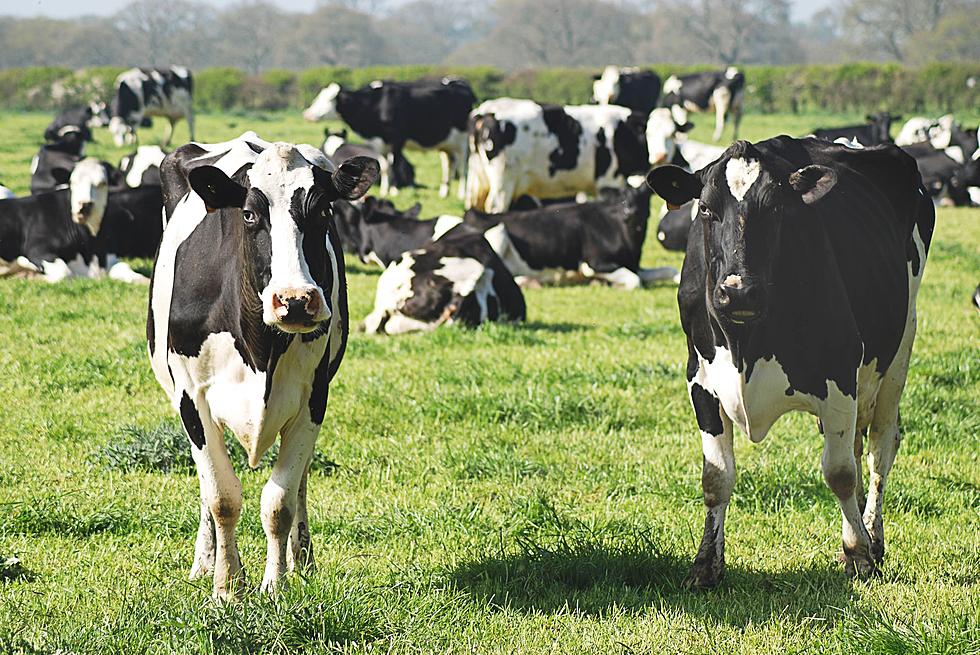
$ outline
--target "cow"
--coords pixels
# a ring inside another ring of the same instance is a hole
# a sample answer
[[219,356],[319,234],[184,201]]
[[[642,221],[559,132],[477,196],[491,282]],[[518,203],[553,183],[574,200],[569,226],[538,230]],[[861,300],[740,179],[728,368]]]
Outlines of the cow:
[[834,141],[843,138],[849,141],[855,141],[863,146],[869,146],[887,143],[891,143],[890,129],[892,122],[901,119],[901,115],[892,115],[887,112],[880,112],[866,115],[867,124],[847,126],[834,128],[816,128],[811,135],[823,140]]
[[923,184],[929,193],[937,202],[948,203],[958,206],[973,205],[970,188],[980,186],[979,164],[975,160],[962,164],[948,154],[948,149],[937,149],[929,142],[920,142],[901,148],[908,154],[914,158],[922,178]]
[[80,106],[70,107],[59,112],[49,125],[45,128],[44,139],[48,142],[57,142],[67,131],[76,131],[81,133],[83,140],[89,142],[93,141],[91,128],[107,126],[109,121],[108,113],[104,103],[93,102],[86,106]]
[[168,118],[168,126],[161,146],[165,148],[172,137],[175,123],[182,117],[187,121],[191,142],[194,138],[193,92],[193,78],[189,70],[181,66],[172,66],[168,68],[133,68],[122,73],[115,79],[115,94],[110,104],[109,130],[113,137],[115,144],[119,147],[136,142],[136,128],[144,124],[144,120],[152,116]]
[[[474,110],[470,120],[471,156],[467,182],[466,207],[494,213],[507,211],[515,199],[526,194],[541,199],[562,198],[582,192],[596,194],[603,189],[624,189],[629,177],[644,174],[649,168],[650,156],[647,143],[658,143],[663,150],[669,150],[678,130],[667,110],[655,111],[648,117],[625,108],[611,105],[588,105],[570,106],[542,105],[533,101],[499,97],[485,102]],[[657,126],[655,137],[646,132],[648,124]]]
[[321,149],[330,161],[336,166],[348,159],[355,156],[363,156],[372,157],[378,160],[382,171],[382,175],[388,175],[391,186],[398,188],[419,187],[415,179],[414,167],[402,153],[397,158],[393,156],[393,161],[389,167],[388,158],[384,156],[377,150],[365,144],[358,144],[347,141],[347,129],[333,132],[327,127],[324,131],[324,139]]
[[581,279],[601,281],[623,289],[636,289],[645,283],[675,278],[677,271],[672,268],[640,269],[640,257],[646,234],[650,210],[651,191],[645,185],[638,189],[630,187],[618,193],[610,192],[601,199],[593,202],[553,205],[541,209],[493,214],[487,214],[470,209],[464,217],[466,223],[485,232],[488,241],[521,286],[567,280],[568,273],[578,274]]
[[13,191],[12,191],[7,187],[0,183],[0,200],[16,197]]
[[733,139],[737,139],[739,125],[741,120],[745,79],[744,74],[735,67],[729,67],[725,71],[696,73],[680,76],[671,75],[664,83],[660,106],[671,109],[678,124],[687,124],[687,113],[715,110],[716,122],[713,140],[717,142],[721,139],[727,117],[731,116],[734,130]]
[[[687,583],[694,588],[714,588],[724,575],[724,520],[735,480],[732,426],[736,425],[754,442],[760,442],[781,414],[799,410],[817,415],[824,438],[822,465],[824,479],[837,498],[843,517],[842,541],[846,573],[863,577],[875,573],[884,556],[882,493],[900,440],[899,401],[905,384],[916,325],[916,298],[935,222],[935,211],[922,185],[913,159],[891,144],[856,150],[820,140],[781,136],[754,144],[738,140],[717,162],[693,175],[674,166],[651,170],[647,182],[672,206],[698,199],[698,216],[691,229],[677,297],[688,346],[687,379],[690,399],[701,435],[703,455],[702,483],[706,513],[703,537]],[[863,447],[862,431],[869,428],[870,486],[865,503],[859,457]]]
[[[442,165],[441,197],[448,197],[451,178],[460,177],[460,197],[467,159],[467,120],[476,98],[469,84],[462,80],[451,78],[436,80],[421,80],[413,82],[376,81],[357,90],[345,90],[335,82],[322,89],[313,102],[302,114],[307,121],[342,120],[357,134],[368,141],[376,140],[382,153],[391,163],[400,160],[404,149],[435,150],[440,153]],[[381,194],[397,193],[397,188],[382,169]]]
[[[139,198],[111,198],[105,165],[92,157],[79,162],[71,172],[68,187],[25,197],[0,201],[0,270],[1,275],[22,273],[41,276],[49,282],[58,282],[70,277],[110,278],[133,283],[147,283],[147,279],[119,260],[118,256],[151,256],[160,232],[160,192],[156,188],[156,203],[146,201],[144,190]],[[154,243],[146,247],[147,240]]]
[[167,223],[155,263],[147,322],[147,337],[153,373],[179,415],[189,438],[200,484],[201,508],[191,579],[212,574],[214,597],[231,600],[243,590],[244,577],[234,532],[242,507],[242,489],[227,454],[223,430],[229,429],[242,444],[253,468],[277,438],[283,436],[270,479],[262,491],[261,516],[269,547],[261,589],[271,593],[280,586],[286,569],[308,569],[313,563],[306,507],[307,473],[324,416],[328,387],[344,355],[348,331],[347,298],[343,258],[333,225],[332,202],[360,197],[377,178],[378,166],[374,159],[355,158],[334,169],[317,148],[303,144],[269,143],[250,132],[224,144],[185,144],[169,154],[160,167]]
[[146,185],[160,186],[161,182],[160,173],[160,166],[167,153],[158,146],[139,146],[135,152],[123,156],[120,161],[118,169],[127,187],[136,188]]
[[686,251],[690,229],[697,216],[698,208],[696,200],[691,200],[678,207],[670,208],[666,203],[662,209],[658,226],[657,238],[659,243],[668,251]]
[[507,268],[489,245],[481,232],[458,224],[443,235],[420,248],[406,253],[397,261],[388,266],[379,278],[373,311],[364,319],[363,328],[367,333],[392,335],[433,330],[440,326],[457,324],[470,327],[489,321],[519,322],[526,318],[526,306],[523,294]]
[[31,180],[30,185],[31,193],[39,193],[52,190],[67,183],[70,175],[76,164],[84,158],[85,139],[84,134],[79,128],[73,126],[65,130],[57,141],[41,145],[31,164]]
[[934,120],[919,116],[913,117],[907,120],[900,130],[894,141],[898,146],[905,146],[928,141],[936,148],[943,149],[950,146],[950,133],[955,122],[955,118],[951,113]]
[[594,77],[593,90],[593,102],[602,105],[618,105],[646,115],[655,109],[660,95],[661,83],[660,77],[652,71],[644,71],[637,68],[620,68],[616,66],[607,66],[601,75]]

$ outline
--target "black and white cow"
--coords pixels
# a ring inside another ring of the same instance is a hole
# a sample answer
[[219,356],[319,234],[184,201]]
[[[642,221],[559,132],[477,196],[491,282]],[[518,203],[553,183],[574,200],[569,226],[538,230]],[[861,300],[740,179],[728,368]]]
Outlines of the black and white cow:
[[324,140],[321,149],[330,161],[336,166],[350,158],[357,156],[365,156],[377,159],[383,171],[388,171],[390,185],[395,188],[419,187],[415,179],[415,171],[413,166],[403,154],[399,153],[397,157],[393,154],[390,169],[388,159],[377,150],[365,144],[350,143],[347,139],[347,129],[333,132],[328,128],[324,130]]
[[[753,144],[743,141],[733,144],[721,160],[695,174],[668,167],[652,170],[647,181],[673,206],[698,199],[699,213],[690,235],[678,295],[682,324],[688,340],[687,386],[701,435],[703,454],[702,486],[707,510],[703,538],[688,582],[696,588],[715,587],[724,574],[724,520],[735,480],[733,425],[737,425],[754,443],[762,440],[778,417],[793,410],[818,415],[824,439],[822,466],[825,481],[837,497],[843,517],[843,549],[848,575],[874,574],[883,557],[882,494],[900,440],[899,401],[905,384],[916,325],[916,298],[936,217],[912,159],[892,144],[857,150],[820,140],[780,137]],[[869,428],[870,489],[865,503],[859,455],[863,448],[862,432]]]
[[172,136],[175,123],[182,117],[187,120],[191,141],[194,138],[193,93],[193,79],[189,70],[181,66],[172,66],[168,68],[134,68],[120,74],[115,80],[115,95],[110,104],[109,130],[117,146],[136,143],[136,128],[142,125],[145,119],[152,116],[166,117],[169,122],[162,146],[166,148]]
[[841,138],[864,146],[869,146],[893,142],[890,132],[892,122],[902,119],[901,115],[892,115],[887,112],[880,112],[866,116],[867,124],[847,126],[832,128],[818,128],[813,131],[812,136],[829,141],[836,141]]
[[488,215],[472,209],[465,214],[466,223],[484,232],[488,241],[520,284],[565,282],[570,272],[583,280],[598,280],[623,289],[636,289],[645,283],[672,279],[679,273],[673,268],[640,269],[640,257],[647,230],[650,208],[651,191],[645,187],[637,189],[631,187],[619,192],[610,192],[594,202],[553,205],[539,209]]
[[78,127],[72,127],[61,135],[57,141],[41,145],[31,164],[31,181],[30,185],[31,193],[39,193],[52,190],[67,183],[70,175],[75,166],[84,156],[85,136]]
[[[460,79],[444,78],[440,80],[422,80],[411,82],[377,81],[357,90],[344,90],[335,82],[323,89],[303,114],[306,120],[342,120],[357,134],[367,140],[377,140],[379,149],[392,163],[401,158],[403,149],[435,150],[440,153],[442,168],[441,198],[448,196],[450,181],[454,176],[464,180],[467,157],[467,120],[476,98],[469,84]],[[386,169],[382,169],[381,194],[397,193]]]
[[626,107],[634,111],[647,115],[656,108],[661,89],[661,78],[652,71],[644,71],[637,68],[620,68],[616,66],[607,66],[601,76],[595,76],[593,86],[593,102],[602,105],[616,105]]
[[47,281],[57,282],[70,277],[108,278],[135,283],[147,283],[146,278],[118,260],[119,256],[152,256],[161,232],[160,216],[162,203],[159,186],[110,194],[105,166],[93,157],[79,162],[71,173],[68,187],[24,197],[0,200],[0,275],[26,274],[43,276]]
[[364,320],[363,327],[367,333],[392,335],[433,330],[440,326],[457,324],[470,327],[489,321],[523,321],[526,316],[526,304],[522,293],[508,269],[489,245],[481,232],[463,225],[458,225],[421,248],[406,253],[396,262],[387,267],[378,280],[374,309]]
[[125,155],[121,157],[118,170],[127,187],[136,188],[147,185],[161,186],[160,166],[167,153],[158,146],[139,146],[134,153]]
[[374,159],[351,159],[334,171],[321,152],[312,146],[264,142],[252,133],[222,145],[186,144],[168,155],[161,169],[169,219],[155,264],[147,323],[147,335],[153,372],[177,411],[190,439],[200,482],[201,512],[191,578],[212,574],[215,597],[230,598],[242,591],[244,578],[234,532],[242,507],[242,487],[227,455],[223,429],[229,429],[244,447],[253,467],[281,434],[280,447],[272,474],[262,493],[261,516],[269,547],[261,589],[273,592],[287,570],[313,565],[306,505],[307,473],[325,411],[328,387],[343,357],[348,333],[347,298],[343,256],[333,227],[332,202],[361,196],[375,180],[379,169]]
[[691,200],[678,207],[673,207],[665,203],[660,216],[657,235],[658,242],[667,250],[684,252],[687,248],[688,238],[691,227],[697,217],[698,209],[696,200]]
[[16,197],[13,191],[12,191],[7,187],[1,184],[0,185],[0,200]]
[[963,163],[956,160],[948,154],[948,149],[936,149],[929,141],[912,144],[901,148],[915,159],[924,186],[936,202],[961,206],[977,204],[971,189],[980,186],[980,162],[973,160]]
[[713,140],[720,141],[727,118],[731,116],[734,130],[732,139],[737,139],[739,125],[741,120],[745,80],[744,74],[734,67],[730,67],[725,71],[695,73],[679,76],[670,76],[664,83],[660,106],[671,109],[677,123],[682,125],[688,123],[688,112],[715,111],[716,122]]
[[108,126],[109,120],[108,112],[104,103],[98,102],[93,102],[86,106],[75,106],[60,111],[44,131],[45,142],[54,142],[60,140],[64,133],[71,131],[79,131],[85,141],[93,141],[91,128]]
[[571,106],[543,105],[530,100],[500,98],[483,102],[471,115],[471,150],[465,207],[495,213],[507,211],[514,200],[525,194],[541,199],[563,198],[581,193],[596,194],[603,189],[624,189],[629,176],[644,174],[649,168],[650,152],[647,146],[658,142],[665,162],[678,129],[667,110],[657,110],[647,117],[623,107],[608,105],[589,105]]

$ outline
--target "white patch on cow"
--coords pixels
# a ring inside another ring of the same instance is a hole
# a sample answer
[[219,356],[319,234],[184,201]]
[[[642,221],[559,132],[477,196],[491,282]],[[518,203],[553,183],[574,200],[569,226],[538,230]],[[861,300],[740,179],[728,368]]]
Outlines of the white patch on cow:
[[135,143],[135,132],[120,116],[114,116],[110,119],[108,130],[113,137],[114,142],[117,147],[121,147]]
[[966,163],[966,158],[962,149],[960,146],[950,146],[944,149],[945,154],[958,163],[962,165],[962,164]]
[[724,279],[722,284],[727,287],[737,289],[741,289],[743,286],[743,282],[741,276],[734,274],[730,274]]
[[436,219],[432,239],[434,241],[440,238],[447,232],[458,225],[463,223],[463,219],[457,216],[447,215],[442,215]]
[[689,111],[697,112],[701,110],[696,105],[690,106],[690,101],[684,101],[684,104],[675,104],[671,106],[669,110],[673,119],[677,125],[686,125],[689,117]]
[[980,206],[980,187],[968,187],[967,192],[972,204]]
[[344,138],[335,134],[329,134],[325,139],[322,148],[323,151],[327,156],[332,157],[337,150],[346,143]]
[[340,84],[332,83],[322,89],[308,108],[304,110],[303,115],[304,119],[309,121],[330,120],[338,120],[340,117],[338,112],[336,100],[341,90]]
[[[126,176],[125,181],[128,187],[136,188],[141,185],[144,173],[151,167],[159,167],[163,160],[166,154],[160,147],[155,146],[139,146],[135,154],[131,156],[130,169]],[[122,162],[120,166],[122,169]]]
[[111,279],[133,284],[149,284],[150,280],[145,276],[133,270],[127,262],[118,261],[108,265],[108,271],[107,275]]
[[696,219],[699,212],[699,199],[694,199],[692,203],[691,211],[690,216],[692,222]]
[[658,232],[658,239],[660,242],[664,242],[666,238],[666,233],[662,230]]
[[39,164],[39,157],[36,153],[31,161],[30,170],[32,176],[36,174]]
[[678,137],[677,142],[677,147],[685,161],[687,161],[692,172],[696,172],[706,167],[720,158],[725,151],[725,148],[691,140],[686,137],[682,138]]
[[369,87],[373,89],[377,89],[382,88],[384,84],[382,80],[373,80],[373,81],[369,83]]
[[759,161],[754,159],[733,158],[728,161],[726,165],[726,180],[732,196],[738,201],[742,201],[751,187],[758,178],[761,172],[761,166]]
[[8,199],[16,197],[14,193],[8,188],[0,184],[0,200]]
[[650,164],[654,166],[669,163],[674,154],[676,147],[677,124],[671,110],[664,108],[659,108],[650,113],[646,127],[646,137]]
[[682,87],[682,83],[677,76],[671,75],[664,83],[662,93],[665,95],[678,93]]
[[730,80],[735,78],[738,74],[738,68],[731,66],[726,69],[725,75],[726,79]]
[[76,164],[71,173],[69,182],[70,196],[71,217],[74,222],[85,227],[94,236],[98,234],[107,204],[108,198],[108,177],[105,168],[100,161],[94,158],[86,158]]
[[620,71],[618,67],[610,65],[605,68],[600,78],[593,83],[593,98],[598,104],[603,105],[613,104],[613,99],[619,94],[619,87]]
[[[387,324],[391,319],[400,314],[400,310],[404,305],[414,294],[412,287],[414,257],[409,253],[405,253],[399,261],[391,263],[382,273],[378,280],[376,289],[374,309],[363,321],[364,330],[369,334],[375,334],[382,330],[388,333]],[[420,325],[425,326],[422,322],[416,321]]]
[[488,269],[480,262],[474,258],[444,257],[439,260],[441,267],[435,270],[435,274],[444,277],[451,282],[454,294],[464,297],[472,294],[485,275],[492,275],[492,271]]

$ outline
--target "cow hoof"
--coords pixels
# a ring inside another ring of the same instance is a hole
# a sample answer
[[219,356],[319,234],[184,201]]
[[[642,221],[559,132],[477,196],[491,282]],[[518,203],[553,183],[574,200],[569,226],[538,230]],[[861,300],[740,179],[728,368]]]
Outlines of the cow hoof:
[[191,568],[189,575],[189,580],[194,581],[209,576],[213,574],[211,567],[205,563],[197,561],[195,561]]
[[683,583],[684,588],[693,591],[704,591],[716,588],[720,583],[724,575],[724,569],[713,566],[709,563],[705,564],[701,564],[696,562]]
[[878,541],[872,540],[870,546],[870,553],[873,561],[876,565],[880,565],[883,562],[885,550],[883,541]]
[[871,579],[881,574],[875,562],[869,557],[858,555],[853,555],[843,554],[842,558],[844,562],[845,569],[845,573],[849,578],[861,580]]
[[260,587],[260,592],[270,595],[275,595],[287,587],[287,582],[285,576],[280,576],[273,578],[268,578],[264,579]]

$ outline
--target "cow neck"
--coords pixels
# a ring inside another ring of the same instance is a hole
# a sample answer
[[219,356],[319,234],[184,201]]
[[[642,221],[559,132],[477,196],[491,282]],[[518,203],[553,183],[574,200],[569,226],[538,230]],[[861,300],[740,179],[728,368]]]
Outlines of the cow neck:
[[356,93],[342,89],[338,93],[335,100],[337,112],[348,126],[357,134],[365,138],[372,138],[380,136],[377,132],[377,125],[371,125],[369,119],[370,113],[359,109],[353,101]]

